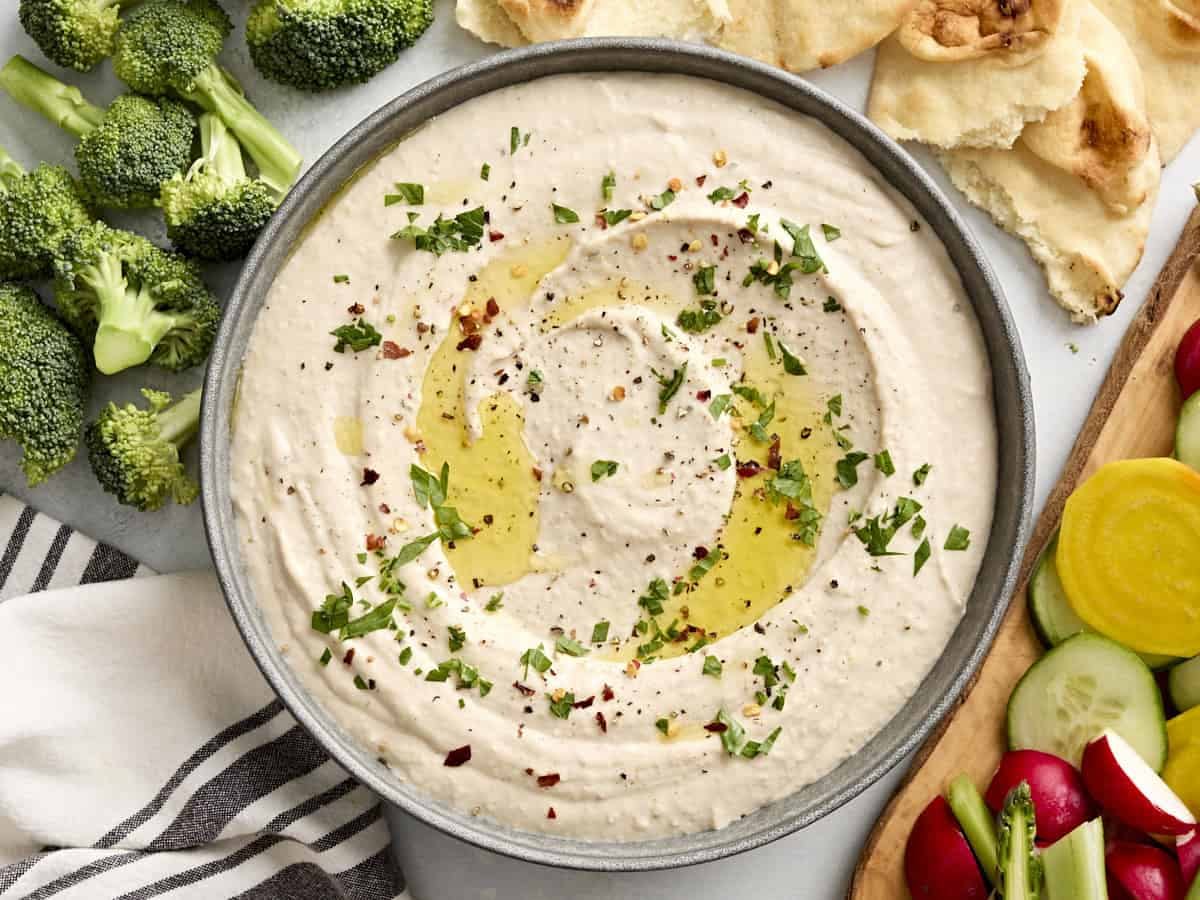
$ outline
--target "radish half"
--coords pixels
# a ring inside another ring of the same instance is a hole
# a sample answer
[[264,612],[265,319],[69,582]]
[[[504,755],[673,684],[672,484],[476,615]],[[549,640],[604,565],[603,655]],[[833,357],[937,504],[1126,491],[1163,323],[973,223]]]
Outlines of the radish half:
[[1124,739],[1111,730],[1107,730],[1085,747],[1081,766],[1084,783],[1092,796],[1106,812],[1125,824],[1149,834],[1179,836],[1196,829],[1195,819],[1187,807],[1167,785]]
[[1109,900],[1181,900],[1184,896],[1184,884],[1178,865],[1172,856],[1160,848],[1148,845],[1119,841],[1110,846],[1106,854]]
[[913,900],[985,900],[989,892],[970,846],[958,825],[946,800],[940,794],[929,804],[916,821],[907,842],[904,861],[906,881]]
[[1186,835],[1176,838],[1176,855],[1178,859],[1185,884],[1190,884],[1196,881],[1197,874],[1200,870],[1200,831],[1194,831]]
[[1016,750],[1005,753],[985,795],[985,800],[992,812],[999,813],[1009,792],[1024,780],[1029,784],[1034,807],[1039,845],[1052,844],[1095,816],[1095,810],[1079,773],[1071,764],[1054,755],[1035,750]]

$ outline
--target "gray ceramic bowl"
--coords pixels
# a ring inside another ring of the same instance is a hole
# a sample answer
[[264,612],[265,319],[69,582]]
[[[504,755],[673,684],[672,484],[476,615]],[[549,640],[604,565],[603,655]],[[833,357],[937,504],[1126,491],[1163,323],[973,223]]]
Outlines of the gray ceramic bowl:
[[[288,197],[250,254],[225,315],[205,383],[201,438],[202,493],[207,534],[223,590],[240,631],[264,675],[294,715],[346,769],[381,796],[427,824],[479,847],[535,863],[602,871],[633,871],[680,866],[714,860],[765,844],[817,820],[863,791],[917,746],[954,703],[987,651],[1014,587],[1020,551],[1026,540],[1034,475],[1034,431],[1028,377],[1015,328],[997,280],[975,240],[940,191],[904,151],[860,115],[801,80],[779,70],[720,51],[662,40],[586,39],[506,52],[432,79],[386,105],[347,134],[313,166]],[[822,779],[722,829],[682,837],[634,843],[585,842],[517,831],[471,816],[424,796],[418,787],[398,780],[311,698],[279,652],[257,607],[243,564],[230,497],[230,421],[242,359],[268,289],[306,223],[356,171],[428,119],[474,97],[505,86],[553,74],[606,70],[685,73],[745,88],[819,120],[858,149],[916,207],[948,248],[981,324],[991,362],[999,437],[999,475],[994,522],[982,568],[962,621],[935,667],[896,717],[860,751]]]

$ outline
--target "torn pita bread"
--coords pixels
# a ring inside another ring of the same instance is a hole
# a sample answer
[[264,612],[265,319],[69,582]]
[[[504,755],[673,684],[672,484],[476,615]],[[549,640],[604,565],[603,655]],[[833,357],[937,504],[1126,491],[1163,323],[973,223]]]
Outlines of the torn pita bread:
[[1050,112],[1067,104],[1079,91],[1086,69],[1079,33],[1079,21],[1084,0],[1070,0],[1057,29],[1034,56],[1029,48],[1022,49],[1015,60],[996,50],[974,58],[934,63],[914,56],[896,35],[880,44],[868,104],[868,115],[897,140],[919,140],[941,148],[968,147],[1010,147],[1029,121],[1040,121]]
[[716,35],[730,16],[726,0],[457,0],[456,17],[459,24],[485,41],[509,47],[532,43],[581,37],[616,36],[646,37],[655,36],[706,41]]
[[915,4],[917,0],[845,0],[818,2],[811,0],[727,0],[731,17],[714,41],[719,47],[797,72],[828,67],[842,62],[874,46],[895,30]]
[[1046,44],[1061,27],[1068,0],[921,0],[896,33],[897,39],[914,57],[932,62],[945,62],[978,59],[993,54],[1002,54],[1010,60],[1030,57],[1043,51]]
[[1047,115],[1044,121],[1027,125],[1020,140],[1036,156],[1077,177],[1116,213],[1127,214],[1142,204],[1161,178],[1157,165],[1150,165],[1152,136],[1146,109],[1145,91],[1138,61],[1116,27],[1089,2],[1084,10],[1081,27],[1087,73],[1079,94],[1067,105]]
[[1170,163],[1200,126],[1200,0],[1095,0],[1097,6],[1124,35],[1140,64],[1145,84],[1149,117],[1164,163]]

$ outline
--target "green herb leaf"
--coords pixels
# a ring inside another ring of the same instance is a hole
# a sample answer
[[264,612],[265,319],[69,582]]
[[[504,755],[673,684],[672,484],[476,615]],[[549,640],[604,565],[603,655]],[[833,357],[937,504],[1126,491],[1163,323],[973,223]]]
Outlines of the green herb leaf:
[[952,527],[944,545],[944,549],[950,551],[962,551],[967,549],[970,545],[970,534],[969,530],[955,523]]
[[724,708],[721,708],[715,718],[715,722],[726,726],[724,731],[720,732],[720,739],[724,748],[729,755],[737,755],[742,746],[745,736],[744,727],[727,713]]
[[579,216],[574,210],[560,205],[556,203],[551,203],[555,222],[559,224],[574,224],[580,221]]
[[732,460],[729,453],[723,454],[714,461],[720,470],[726,470],[730,468],[732,464]]
[[670,376],[663,375],[654,370],[651,371],[659,382],[661,387],[659,395],[659,414],[665,414],[669,403],[680,390],[686,378],[687,362],[685,361],[682,367],[674,369]]
[[714,204],[734,199],[737,195],[735,191],[728,187],[723,186],[717,188],[706,196],[710,202]]
[[528,671],[531,666],[540,674],[545,673],[552,665],[550,658],[544,653],[542,645],[540,644],[535,648],[527,649],[521,656],[519,661],[524,667],[524,677],[528,679]]
[[593,627],[591,638],[591,643],[603,643],[607,641],[610,627],[610,621],[603,620],[596,623]]
[[701,674],[718,678],[722,675],[723,669],[721,661],[715,656],[705,655]]
[[333,348],[335,352],[344,353],[347,347],[356,353],[378,345],[382,342],[382,335],[369,323],[360,317],[356,323],[341,326],[329,333],[338,339]]
[[752,740],[747,742],[740,752],[742,757],[749,759],[768,755],[776,742],[782,730],[782,726],[777,726],[762,743]]
[[320,665],[327,666],[332,658],[332,653],[328,647],[324,649],[324,650],[318,661]]
[[485,612],[495,612],[503,607],[502,598],[503,600],[503,592],[499,592],[491,597],[485,606]]
[[590,653],[589,649],[585,647],[579,642],[564,635],[557,638],[555,646],[557,652],[574,657],[581,657]]
[[702,300],[699,309],[686,309],[680,312],[675,323],[684,331],[693,334],[703,333],[718,324],[722,319],[715,300]]
[[540,371],[536,369],[531,369],[527,376],[527,386],[531,391],[536,392],[544,385],[544,377]]
[[667,583],[661,578],[654,578],[649,584],[647,592],[638,598],[638,605],[646,610],[650,616],[660,615],[664,610],[664,605],[669,599],[669,589]]
[[402,202],[412,205],[424,205],[425,193],[423,184],[398,182],[394,184],[398,193],[385,196],[385,205],[391,205],[398,202]]
[[373,689],[372,684],[363,679],[361,675],[356,674],[353,681],[355,687],[359,690],[369,690]]
[[920,544],[914,554],[913,577],[917,575],[929,559],[931,555],[930,541],[926,538]]
[[753,438],[760,443],[770,443],[771,437],[766,428],[774,420],[776,404],[773,398],[771,403],[763,409],[757,420],[751,425],[750,432]]
[[837,480],[844,490],[854,487],[858,482],[857,466],[868,458],[868,454],[860,451],[851,451],[836,463]]
[[932,469],[932,467],[929,463],[925,463],[913,473],[913,481],[915,486],[921,486],[926,480]]
[[619,463],[611,460],[597,460],[591,464],[590,471],[592,481],[597,482],[603,478],[612,476],[618,471]]
[[390,560],[394,566],[401,566],[413,561],[419,557],[429,545],[440,538],[438,531],[404,544],[398,554]]
[[464,252],[480,245],[483,234],[486,214],[484,207],[480,206],[447,219],[440,213],[428,229],[415,224],[418,217],[417,213],[409,213],[409,225],[392,234],[392,239],[412,239],[415,249],[430,252],[438,256],[448,251]]
[[393,598],[379,604],[357,619],[351,620],[344,625],[339,634],[340,639],[345,640],[360,637],[371,632],[387,628],[392,625],[392,615],[397,603]]
[[715,291],[715,275],[716,265],[702,266],[693,274],[693,283],[699,295],[712,295]]
[[456,652],[462,649],[466,642],[467,638],[465,631],[461,626],[448,626],[448,641],[451,652]]
[[480,176],[481,180],[488,181],[490,177],[491,167],[489,163],[483,163],[480,170]]
[[411,647],[404,647],[398,655],[398,661],[400,665],[407,666],[411,660],[413,655],[413,651]]
[[807,370],[801,359],[792,354],[784,344],[780,341],[779,345],[783,360],[783,366],[786,373],[795,376],[807,375]]
[[443,463],[438,477],[416,464],[410,465],[410,479],[412,483],[415,498],[422,509],[431,506],[436,507],[445,504],[447,498],[449,471],[448,463]]
[[723,413],[727,410],[732,400],[732,394],[720,394],[713,397],[709,405],[710,416],[714,419],[719,419]]
[[620,209],[616,210],[604,210],[602,215],[606,224],[611,227],[614,226],[627,219],[632,215],[632,210],[628,209]]
[[650,208],[656,211],[660,211],[675,201],[677,194],[673,191],[668,189],[658,195],[650,199],[649,204]]
[[719,562],[724,558],[723,552],[717,548],[709,551],[704,557],[696,561],[689,570],[689,579],[694,583],[698,582]]
[[656,720],[655,725],[656,729],[660,731],[666,737],[669,733],[670,724],[669,719],[664,717]]
[[570,692],[566,692],[557,700],[550,694],[546,695],[549,702],[549,709],[552,715],[561,719],[568,719],[572,710],[575,700],[574,694]]
[[911,533],[915,539],[920,539],[924,534],[927,524],[923,516],[918,515],[913,522]]
[[601,184],[601,191],[603,200],[607,203],[611,201],[613,197],[616,184],[616,178],[615,173],[610,171],[602,177]]
[[773,361],[776,359],[777,355],[774,341],[769,331],[764,330],[763,334],[765,350],[766,350],[769,360]]
[[513,125],[510,129],[510,155],[515,155],[515,154],[521,145],[521,136],[519,128]]
[[766,399],[758,389],[752,386],[741,383],[731,385],[731,389],[734,393],[758,407],[762,408],[766,406]]
[[340,585],[343,591],[339,594],[328,594],[320,608],[313,612],[311,619],[311,627],[318,632],[328,634],[345,626],[349,621],[349,612],[354,602],[354,598],[350,586],[344,582]]
[[824,236],[827,242],[833,242],[841,237],[841,231],[836,227],[828,224],[822,223],[821,226]]
[[834,313],[842,311],[843,307],[837,299],[831,296],[828,296],[823,303],[823,311],[827,313]]
[[813,274],[822,270],[828,271],[818,253],[813,243],[808,225],[801,226],[782,218],[779,223],[793,240],[792,256],[800,259],[800,271],[804,274]]
[[896,470],[888,450],[885,449],[874,455],[874,464],[877,470],[884,475],[889,477],[894,474]]
[[345,283],[349,283],[350,280],[349,275],[343,274],[335,274],[332,278],[333,282],[338,284]]

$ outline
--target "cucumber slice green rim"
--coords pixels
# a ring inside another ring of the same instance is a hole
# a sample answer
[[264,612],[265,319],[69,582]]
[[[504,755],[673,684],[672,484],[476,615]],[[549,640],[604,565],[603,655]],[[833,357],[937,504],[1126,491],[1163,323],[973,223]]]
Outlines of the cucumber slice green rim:
[[1176,431],[1176,458],[1193,469],[1200,471],[1200,392],[1196,392],[1183,404]]
[[1168,687],[1171,700],[1180,712],[1185,712],[1192,708],[1200,705],[1200,657],[1195,657],[1171,669],[1168,678]]
[[1136,653],[1100,635],[1081,632],[1051,650],[1027,670],[1010,697],[1006,715],[1009,749],[1033,749],[1054,754],[1078,767],[1086,744],[1106,728],[1113,729],[1130,743],[1156,772],[1161,772],[1167,757],[1166,729],[1161,696],[1152,672]]
[[[1028,601],[1032,622],[1040,640],[1046,647],[1051,648],[1080,632],[1094,633],[1072,608],[1060,580],[1055,562],[1058,540],[1057,532],[1039,558],[1028,587]],[[1176,657],[1138,653],[1145,663],[1152,669],[1156,670],[1168,667],[1178,661]]]

